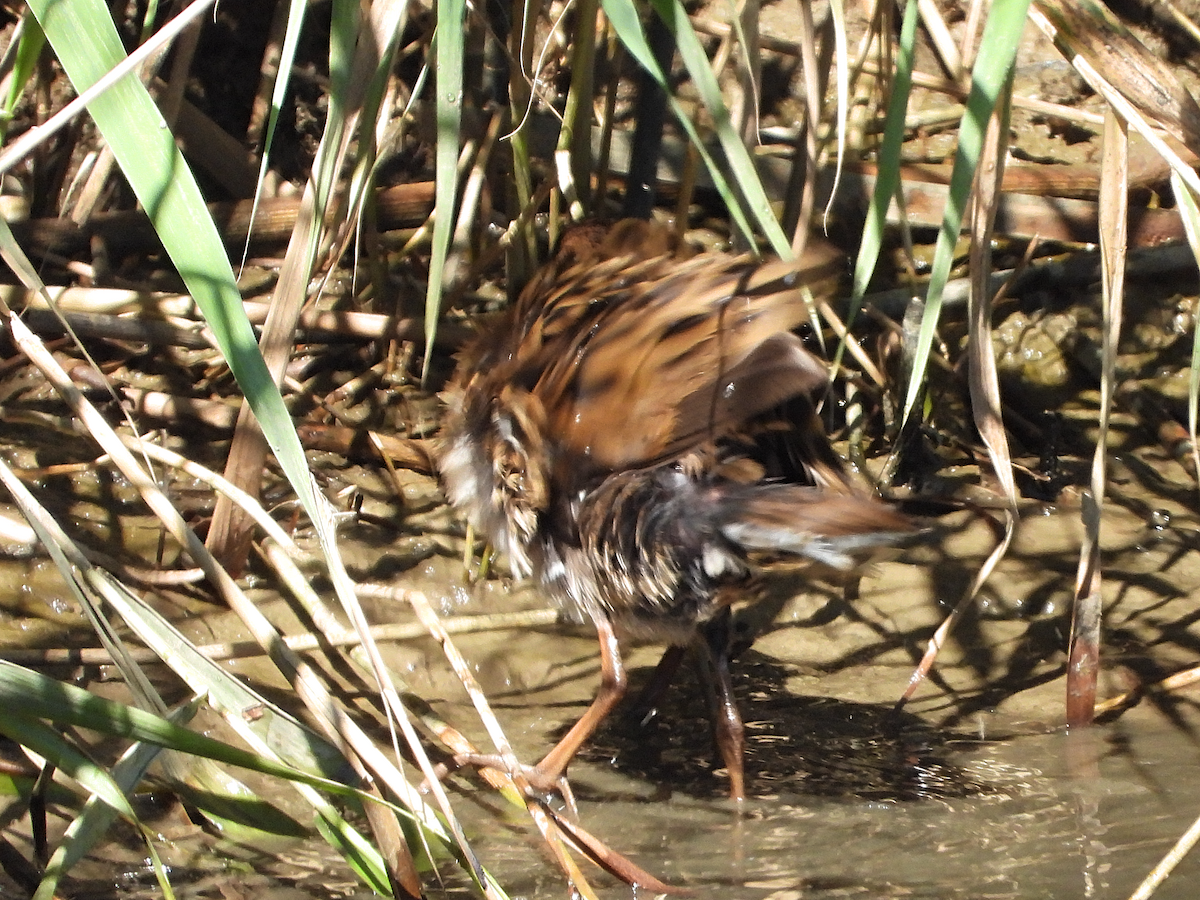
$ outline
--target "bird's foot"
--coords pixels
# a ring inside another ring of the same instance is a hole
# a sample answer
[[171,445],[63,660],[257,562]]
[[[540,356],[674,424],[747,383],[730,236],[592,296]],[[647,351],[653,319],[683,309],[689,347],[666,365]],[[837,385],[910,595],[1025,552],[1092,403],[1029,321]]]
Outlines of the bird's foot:
[[546,770],[540,765],[529,765],[518,762],[515,758],[502,754],[465,753],[455,755],[454,760],[457,765],[493,770],[507,776],[525,798],[547,806],[554,806],[558,797],[571,817],[577,818],[577,807],[571,787],[564,772],[557,773]]

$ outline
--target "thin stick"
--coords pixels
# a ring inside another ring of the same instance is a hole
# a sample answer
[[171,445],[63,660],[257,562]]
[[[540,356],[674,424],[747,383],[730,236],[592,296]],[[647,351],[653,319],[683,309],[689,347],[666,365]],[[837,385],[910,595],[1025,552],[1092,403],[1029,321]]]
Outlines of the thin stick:
[[1195,846],[1200,837],[1200,817],[1198,817],[1180,838],[1175,845],[1147,876],[1130,897],[1130,900],[1147,900],[1170,874],[1187,853]]
[[0,175],[8,171],[32,153],[36,147],[46,141],[65,126],[91,102],[168,44],[214,4],[216,0],[196,0],[167,23],[152,37],[130,54],[93,85],[81,93],[42,125],[32,129],[10,145],[9,150],[0,155]]

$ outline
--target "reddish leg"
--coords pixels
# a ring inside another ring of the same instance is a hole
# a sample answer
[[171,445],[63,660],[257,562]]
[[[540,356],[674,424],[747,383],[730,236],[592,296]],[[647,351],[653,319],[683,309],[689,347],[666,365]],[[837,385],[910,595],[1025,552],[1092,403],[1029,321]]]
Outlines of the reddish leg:
[[678,669],[689,646],[681,644],[668,645],[650,678],[630,707],[631,718],[643,726],[657,716],[658,708]]
[[[581,747],[594,733],[602,722],[624,695],[627,689],[627,678],[620,652],[619,644],[611,623],[606,617],[595,622],[597,628],[601,651],[601,683],[596,697],[590,707],[559,742],[536,766],[537,777],[545,784],[556,785],[565,775],[566,769]],[[542,786],[531,781],[534,787]]]
[[733,692],[729,669],[730,649],[730,616],[727,609],[724,614],[709,622],[702,629],[703,641],[696,641],[705,660],[707,672],[711,677],[711,719],[715,742],[730,779],[730,796],[740,809],[744,804],[745,796],[744,765],[744,727]]
[[[594,733],[600,724],[627,691],[627,679],[618,642],[611,622],[605,618],[595,621],[600,644],[601,683],[596,697],[586,712],[536,766],[522,766],[520,773],[533,791],[537,792],[540,800],[543,795],[558,791],[574,813],[574,801],[565,777],[567,768],[581,747]],[[506,766],[500,756],[483,754],[463,754],[456,757],[458,763],[505,770]]]

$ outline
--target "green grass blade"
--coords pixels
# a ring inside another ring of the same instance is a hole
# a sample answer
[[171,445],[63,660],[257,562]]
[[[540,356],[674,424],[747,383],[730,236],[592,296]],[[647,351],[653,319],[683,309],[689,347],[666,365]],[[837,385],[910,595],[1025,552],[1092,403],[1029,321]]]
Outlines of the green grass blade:
[[899,163],[904,136],[908,101],[912,90],[916,39],[919,16],[917,0],[909,0],[904,9],[891,92],[888,103],[874,192],[869,205],[853,277],[853,283],[847,324],[852,323],[875,268],[882,245],[888,209],[900,186],[900,170]]
[[718,140],[747,210],[770,243],[775,253],[782,258],[792,257],[791,245],[778,221],[749,152],[732,120],[710,62],[693,27],[681,0],[651,0],[652,6],[674,34],[681,58],[712,120]]
[[325,811],[315,819],[316,828],[331,847],[335,848],[346,863],[375,894],[386,897],[392,893],[386,866],[377,850],[344,820],[332,807],[326,806]]
[[[288,87],[304,20],[304,13],[308,6],[307,0],[289,0],[288,19],[277,68],[264,135],[255,195],[253,199],[250,221],[253,222],[261,196],[261,188],[269,167],[270,151],[274,142],[274,137]],[[251,235],[248,231],[242,255],[242,266],[249,254]]]
[[305,783],[340,794],[353,795],[357,792],[340,783],[310,775],[225,743],[174,725],[162,717],[96,696],[80,688],[57,681],[20,666],[0,660],[0,705],[13,716],[44,718],[58,725],[73,725],[90,729],[112,736],[147,742],[159,746],[205,757],[265,774]]
[[[7,705],[4,716],[0,717],[0,733],[43,757],[72,778],[90,792],[131,822],[138,822],[137,817],[124,794],[109,774],[82,753],[55,729],[47,725],[35,713],[26,713],[26,708],[37,705],[34,697],[34,702],[25,704],[24,708]],[[0,694],[5,693],[10,681],[10,664],[0,664]]]
[[[61,842],[46,867],[46,875],[39,890],[50,890],[52,886],[102,838],[115,818],[116,811],[93,795],[84,805],[83,809],[67,828]],[[150,765],[161,754],[161,747],[142,743],[134,743],[111,768],[112,779],[126,795],[132,793],[141,781]],[[183,724],[194,714],[195,706],[189,705],[174,711],[170,720],[177,724]]]
[[[164,718],[119,703],[94,696],[88,692],[8,662],[0,661],[0,706],[11,712],[0,725],[0,731],[50,759],[74,777],[77,770],[83,775],[77,779],[107,802],[114,799],[110,791],[102,791],[107,775],[97,776],[77,760],[70,747],[50,739],[58,734],[38,720],[87,728],[114,737],[120,737],[179,751],[289,780],[302,789],[316,788],[348,798],[364,799],[362,793],[340,782],[317,777],[184,728]],[[366,878],[373,865],[382,867],[382,861],[372,862],[373,852],[328,803],[317,794],[305,795],[323,821],[318,828],[324,833],[336,833],[335,847],[353,846]],[[452,853],[453,849],[441,834],[425,829],[426,842]],[[237,818],[253,821],[253,801],[251,797],[242,804]],[[410,811],[394,809],[407,819],[414,820]],[[116,807],[124,815],[125,808]]]
[[563,113],[563,121],[556,153],[567,154],[574,197],[581,206],[575,213],[582,215],[592,208],[591,193],[592,160],[591,141],[594,94],[593,72],[595,67],[596,31],[598,0],[580,0],[575,11],[579,24],[571,50],[571,81]]
[[741,203],[703,142],[686,111],[672,93],[663,72],[656,62],[641,25],[636,8],[630,0],[601,0],[601,5],[620,40],[627,50],[667,93],[669,102],[678,120],[707,167],[715,187],[725,204],[738,229],[745,237],[748,243],[753,244],[753,231],[741,207]]
[[0,110],[0,125],[6,128],[16,106],[35,70],[38,58],[46,42],[44,33],[34,16],[27,11],[23,16],[20,26],[21,30],[15,61],[9,77],[9,91]]
[[[213,331],[215,341],[262,425],[276,454],[309,507],[316,509],[315,500],[304,497],[310,480],[302,451],[285,405],[264,364],[253,331],[245,315],[227,254],[192,174],[147,90],[135,77],[127,76],[89,104],[89,111],[108,142],[129,183],[149,215],[166,250]],[[107,8],[100,0],[73,0],[69,3],[35,0],[29,3],[77,91],[89,87],[126,56]]]
[[425,325],[426,351],[422,374],[423,383],[428,376],[440,309],[445,265],[453,232],[455,202],[457,193],[457,166],[459,151],[464,84],[463,63],[465,48],[464,0],[438,0],[436,11],[435,57],[437,66],[434,87],[437,130],[435,162],[435,208],[429,277],[425,307]]
[[934,260],[901,420],[906,422],[919,396],[942,305],[942,295],[947,281],[989,118],[1008,79],[1031,0],[998,0],[991,7],[972,74],[972,84],[959,130],[959,142],[949,186],[949,195],[937,241]]
[[[48,726],[34,716],[6,711],[5,715],[0,717],[0,733],[46,759],[91,793],[91,799],[120,815],[142,831],[140,821],[130,805],[123,789],[108,772],[81,752],[57,730]],[[52,900],[56,895],[58,885],[65,873],[68,853],[56,853],[33,896],[35,900]],[[161,864],[151,843],[147,840],[147,846],[166,896],[171,896],[170,887],[165,881]],[[81,844],[74,844],[74,852],[84,849]],[[0,671],[0,683],[4,681],[5,673]]]
[[[249,744],[269,751],[287,765],[317,776],[342,781],[354,778],[343,756],[322,738],[216,663],[206,657],[169,622],[150,606],[115,582],[106,594],[107,601],[145,644],[155,650],[195,693],[205,695],[211,704]],[[246,709],[256,709],[256,715],[247,720]]]

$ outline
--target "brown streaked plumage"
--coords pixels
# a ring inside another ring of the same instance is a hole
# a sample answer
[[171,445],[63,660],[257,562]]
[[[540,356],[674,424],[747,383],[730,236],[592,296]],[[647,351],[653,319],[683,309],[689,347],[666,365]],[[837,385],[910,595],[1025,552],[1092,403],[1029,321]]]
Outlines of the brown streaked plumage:
[[[827,371],[792,332],[808,318],[800,286],[831,276],[842,264],[832,250],[815,250],[800,264],[715,253],[688,255],[663,227],[627,219],[607,229],[587,224],[567,232],[556,256],[538,272],[503,319],[464,350],[447,398],[440,466],[448,496],[508,559],[516,575],[536,578],[549,594],[591,616],[601,640],[602,685],[589,711],[528,775],[537,790],[562,785],[567,764],[626,690],[617,634],[633,633],[684,646],[706,630],[711,645],[731,602],[747,594],[761,569],[791,558],[847,570],[866,551],[912,529],[909,521],[851,485],[815,414],[811,396],[825,384]],[[730,692],[723,645],[714,645],[720,710],[714,725],[736,800],[743,797],[741,722]]]

